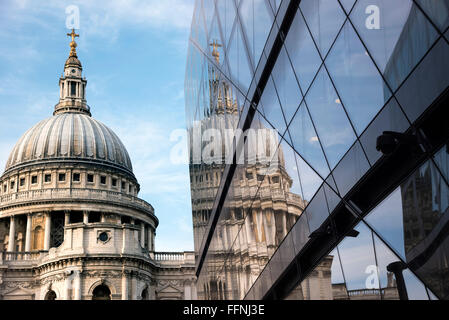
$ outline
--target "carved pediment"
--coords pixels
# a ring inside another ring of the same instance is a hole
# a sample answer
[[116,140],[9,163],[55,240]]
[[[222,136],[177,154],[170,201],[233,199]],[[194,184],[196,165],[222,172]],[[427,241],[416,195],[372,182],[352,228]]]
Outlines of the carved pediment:
[[183,292],[179,289],[169,284],[164,287],[160,289],[158,289],[155,291],[159,294],[162,293],[166,294],[170,293],[174,293],[176,294],[181,293]]
[[19,286],[9,291],[5,291],[2,296],[3,301],[4,300],[34,300],[34,292],[31,290]]

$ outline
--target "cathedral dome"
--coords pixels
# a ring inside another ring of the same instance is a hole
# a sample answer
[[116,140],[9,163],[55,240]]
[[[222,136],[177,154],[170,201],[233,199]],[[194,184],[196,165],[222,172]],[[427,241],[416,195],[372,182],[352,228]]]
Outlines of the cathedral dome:
[[65,68],[71,67],[75,67],[82,68],[82,67],[81,63],[77,57],[78,56],[69,56],[65,63]]
[[10,155],[6,165],[5,171],[31,164],[38,162],[62,162],[60,161],[95,162],[120,168],[132,174],[132,165],[128,153],[123,144],[114,132],[102,123],[85,114],[68,112],[56,115],[40,122],[26,132],[19,140],[13,149]]

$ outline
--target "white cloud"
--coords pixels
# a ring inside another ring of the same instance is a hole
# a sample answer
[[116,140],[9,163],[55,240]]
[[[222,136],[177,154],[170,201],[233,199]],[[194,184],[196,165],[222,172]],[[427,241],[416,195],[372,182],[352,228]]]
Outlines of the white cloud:
[[[43,13],[57,15],[61,15],[61,21],[65,21],[65,8],[70,5],[74,5],[79,6],[81,22],[80,29],[89,28],[89,26],[83,26],[83,23],[94,23],[94,27],[116,27],[124,23],[136,25],[137,24],[158,28],[183,29],[190,27],[193,14],[194,0],[154,0],[140,1],[136,0],[80,1],[63,2],[59,0],[50,0],[43,2],[19,0],[14,0],[11,9],[28,10],[32,16],[39,16],[39,13]],[[102,30],[106,34],[111,30]]]

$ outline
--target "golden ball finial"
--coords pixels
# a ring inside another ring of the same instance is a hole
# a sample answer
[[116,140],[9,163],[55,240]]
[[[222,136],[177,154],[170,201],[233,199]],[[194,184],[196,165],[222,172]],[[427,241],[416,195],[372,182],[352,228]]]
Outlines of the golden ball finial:
[[76,34],[74,29],[73,28],[71,33],[67,33],[67,36],[71,36],[72,40],[69,45],[70,45],[71,49],[70,54],[70,56],[75,56],[76,58],[76,49],[77,45],[75,41],[75,37],[79,37],[79,34]]

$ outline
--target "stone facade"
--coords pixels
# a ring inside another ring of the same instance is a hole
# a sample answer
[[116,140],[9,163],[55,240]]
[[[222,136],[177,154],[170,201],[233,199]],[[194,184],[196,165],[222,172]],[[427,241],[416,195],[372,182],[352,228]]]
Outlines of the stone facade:
[[93,119],[85,98],[86,79],[82,77],[82,66],[76,55],[75,33],[72,32],[71,52],[66,62],[63,76],[60,80],[60,101],[55,107],[53,117],[43,120],[24,134],[12,151],[3,174],[0,178],[0,299],[62,299],[69,300],[102,299],[124,300],[133,299],[196,299],[195,258],[193,252],[154,253],[154,244],[158,220],[151,205],[138,197],[140,186],[132,171],[131,161],[125,148],[117,136],[103,124]]

